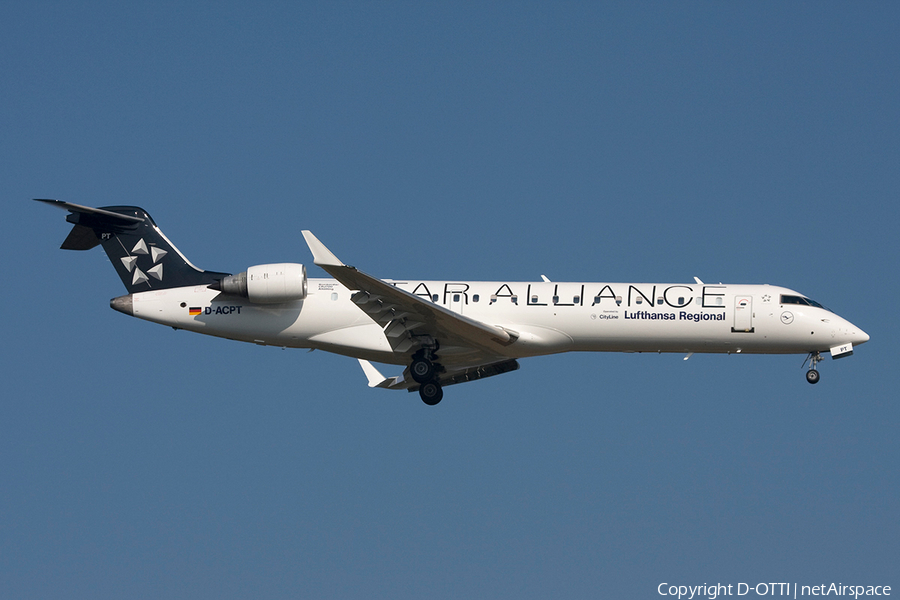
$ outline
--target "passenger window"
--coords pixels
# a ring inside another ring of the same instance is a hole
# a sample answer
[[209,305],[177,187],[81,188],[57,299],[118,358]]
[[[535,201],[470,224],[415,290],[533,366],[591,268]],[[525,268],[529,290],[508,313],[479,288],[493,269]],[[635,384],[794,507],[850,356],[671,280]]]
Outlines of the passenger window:
[[439,299],[439,297],[437,294],[433,294],[432,297],[432,301],[435,303],[437,303]]
[[536,304],[538,301],[538,296],[536,295],[532,295],[531,298],[531,302],[532,304]]
[[479,296],[478,294],[474,294],[472,298],[473,302],[477,303],[479,300]]
[[635,302],[639,305],[642,304],[643,300],[641,296],[639,295],[638,295]]
[[580,296],[577,296],[577,295],[573,297],[573,303],[575,304],[579,304],[580,300]]
[[559,302],[559,296],[554,296],[553,295],[552,300],[554,304],[558,304]]
[[334,301],[338,300],[338,294],[335,292],[334,291],[331,295],[331,300]]
[[453,297],[453,301],[455,302],[459,302],[460,300],[460,295],[458,294],[454,294]]
[[621,305],[622,301],[622,297],[620,296],[616,296],[615,299],[617,305]]

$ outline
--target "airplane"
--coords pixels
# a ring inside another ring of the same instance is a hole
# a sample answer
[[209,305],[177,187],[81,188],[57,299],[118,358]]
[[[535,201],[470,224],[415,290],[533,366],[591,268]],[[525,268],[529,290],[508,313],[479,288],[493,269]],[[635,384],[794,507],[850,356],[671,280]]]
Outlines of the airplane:
[[[65,219],[74,226],[60,248],[86,251],[101,244],[129,293],[109,301],[112,308],[125,314],[178,329],[268,346],[316,349],[357,358],[371,387],[418,392],[425,405],[439,404],[444,387],[518,370],[519,359],[573,351],[685,353],[685,361],[695,353],[806,354],[807,379],[812,385],[819,381],[818,365],[826,351],[835,359],[852,355],[855,346],[870,340],[864,331],[817,302],[791,289],[769,285],[706,284],[696,277],[692,283],[615,283],[553,282],[543,276],[536,282],[493,282],[378,279],[342,262],[308,229],[302,232],[316,264],[332,278],[308,278],[305,266],[297,263],[258,264],[236,274],[203,270],[194,266],[167,238],[144,209],[132,206],[87,207],[57,200],[34,199],[70,212]],[[385,378],[371,362],[405,366],[402,374]]]

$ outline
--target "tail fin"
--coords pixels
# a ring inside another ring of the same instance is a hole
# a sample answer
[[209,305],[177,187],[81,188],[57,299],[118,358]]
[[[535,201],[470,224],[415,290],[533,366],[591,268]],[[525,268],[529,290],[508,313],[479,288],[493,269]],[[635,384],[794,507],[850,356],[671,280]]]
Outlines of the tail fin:
[[146,211],[138,207],[126,206],[112,206],[97,209],[60,201],[37,199],[42,202],[70,211],[65,220],[75,225],[60,248],[70,250],[88,250],[99,245],[103,247],[129,293],[196,285],[208,285],[230,274],[201,270],[191,264],[160,230]]

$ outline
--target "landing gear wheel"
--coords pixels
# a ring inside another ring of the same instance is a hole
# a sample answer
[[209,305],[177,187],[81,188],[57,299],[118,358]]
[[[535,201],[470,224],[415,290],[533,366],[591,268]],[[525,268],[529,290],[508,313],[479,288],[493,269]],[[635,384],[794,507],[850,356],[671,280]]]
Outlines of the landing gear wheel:
[[424,384],[434,379],[435,371],[434,364],[429,360],[422,358],[415,358],[410,366],[410,372],[414,381],[420,384]]
[[820,380],[820,376],[817,370],[817,364],[822,361],[822,357],[820,351],[811,351],[804,362],[804,366],[808,360],[811,368],[807,373],[806,376],[807,381],[811,384],[815,384]]
[[442,400],[443,392],[439,383],[435,381],[430,381],[421,385],[419,389],[420,397],[425,404],[431,406],[437,405]]

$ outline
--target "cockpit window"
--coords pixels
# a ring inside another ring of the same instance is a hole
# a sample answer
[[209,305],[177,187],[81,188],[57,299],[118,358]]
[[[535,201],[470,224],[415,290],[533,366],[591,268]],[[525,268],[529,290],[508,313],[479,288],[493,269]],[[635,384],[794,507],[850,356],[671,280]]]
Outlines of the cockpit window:
[[781,294],[781,304],[794,304],[815,307],[830,311],[827,307],[813,300],[801,296],[787,295]]

